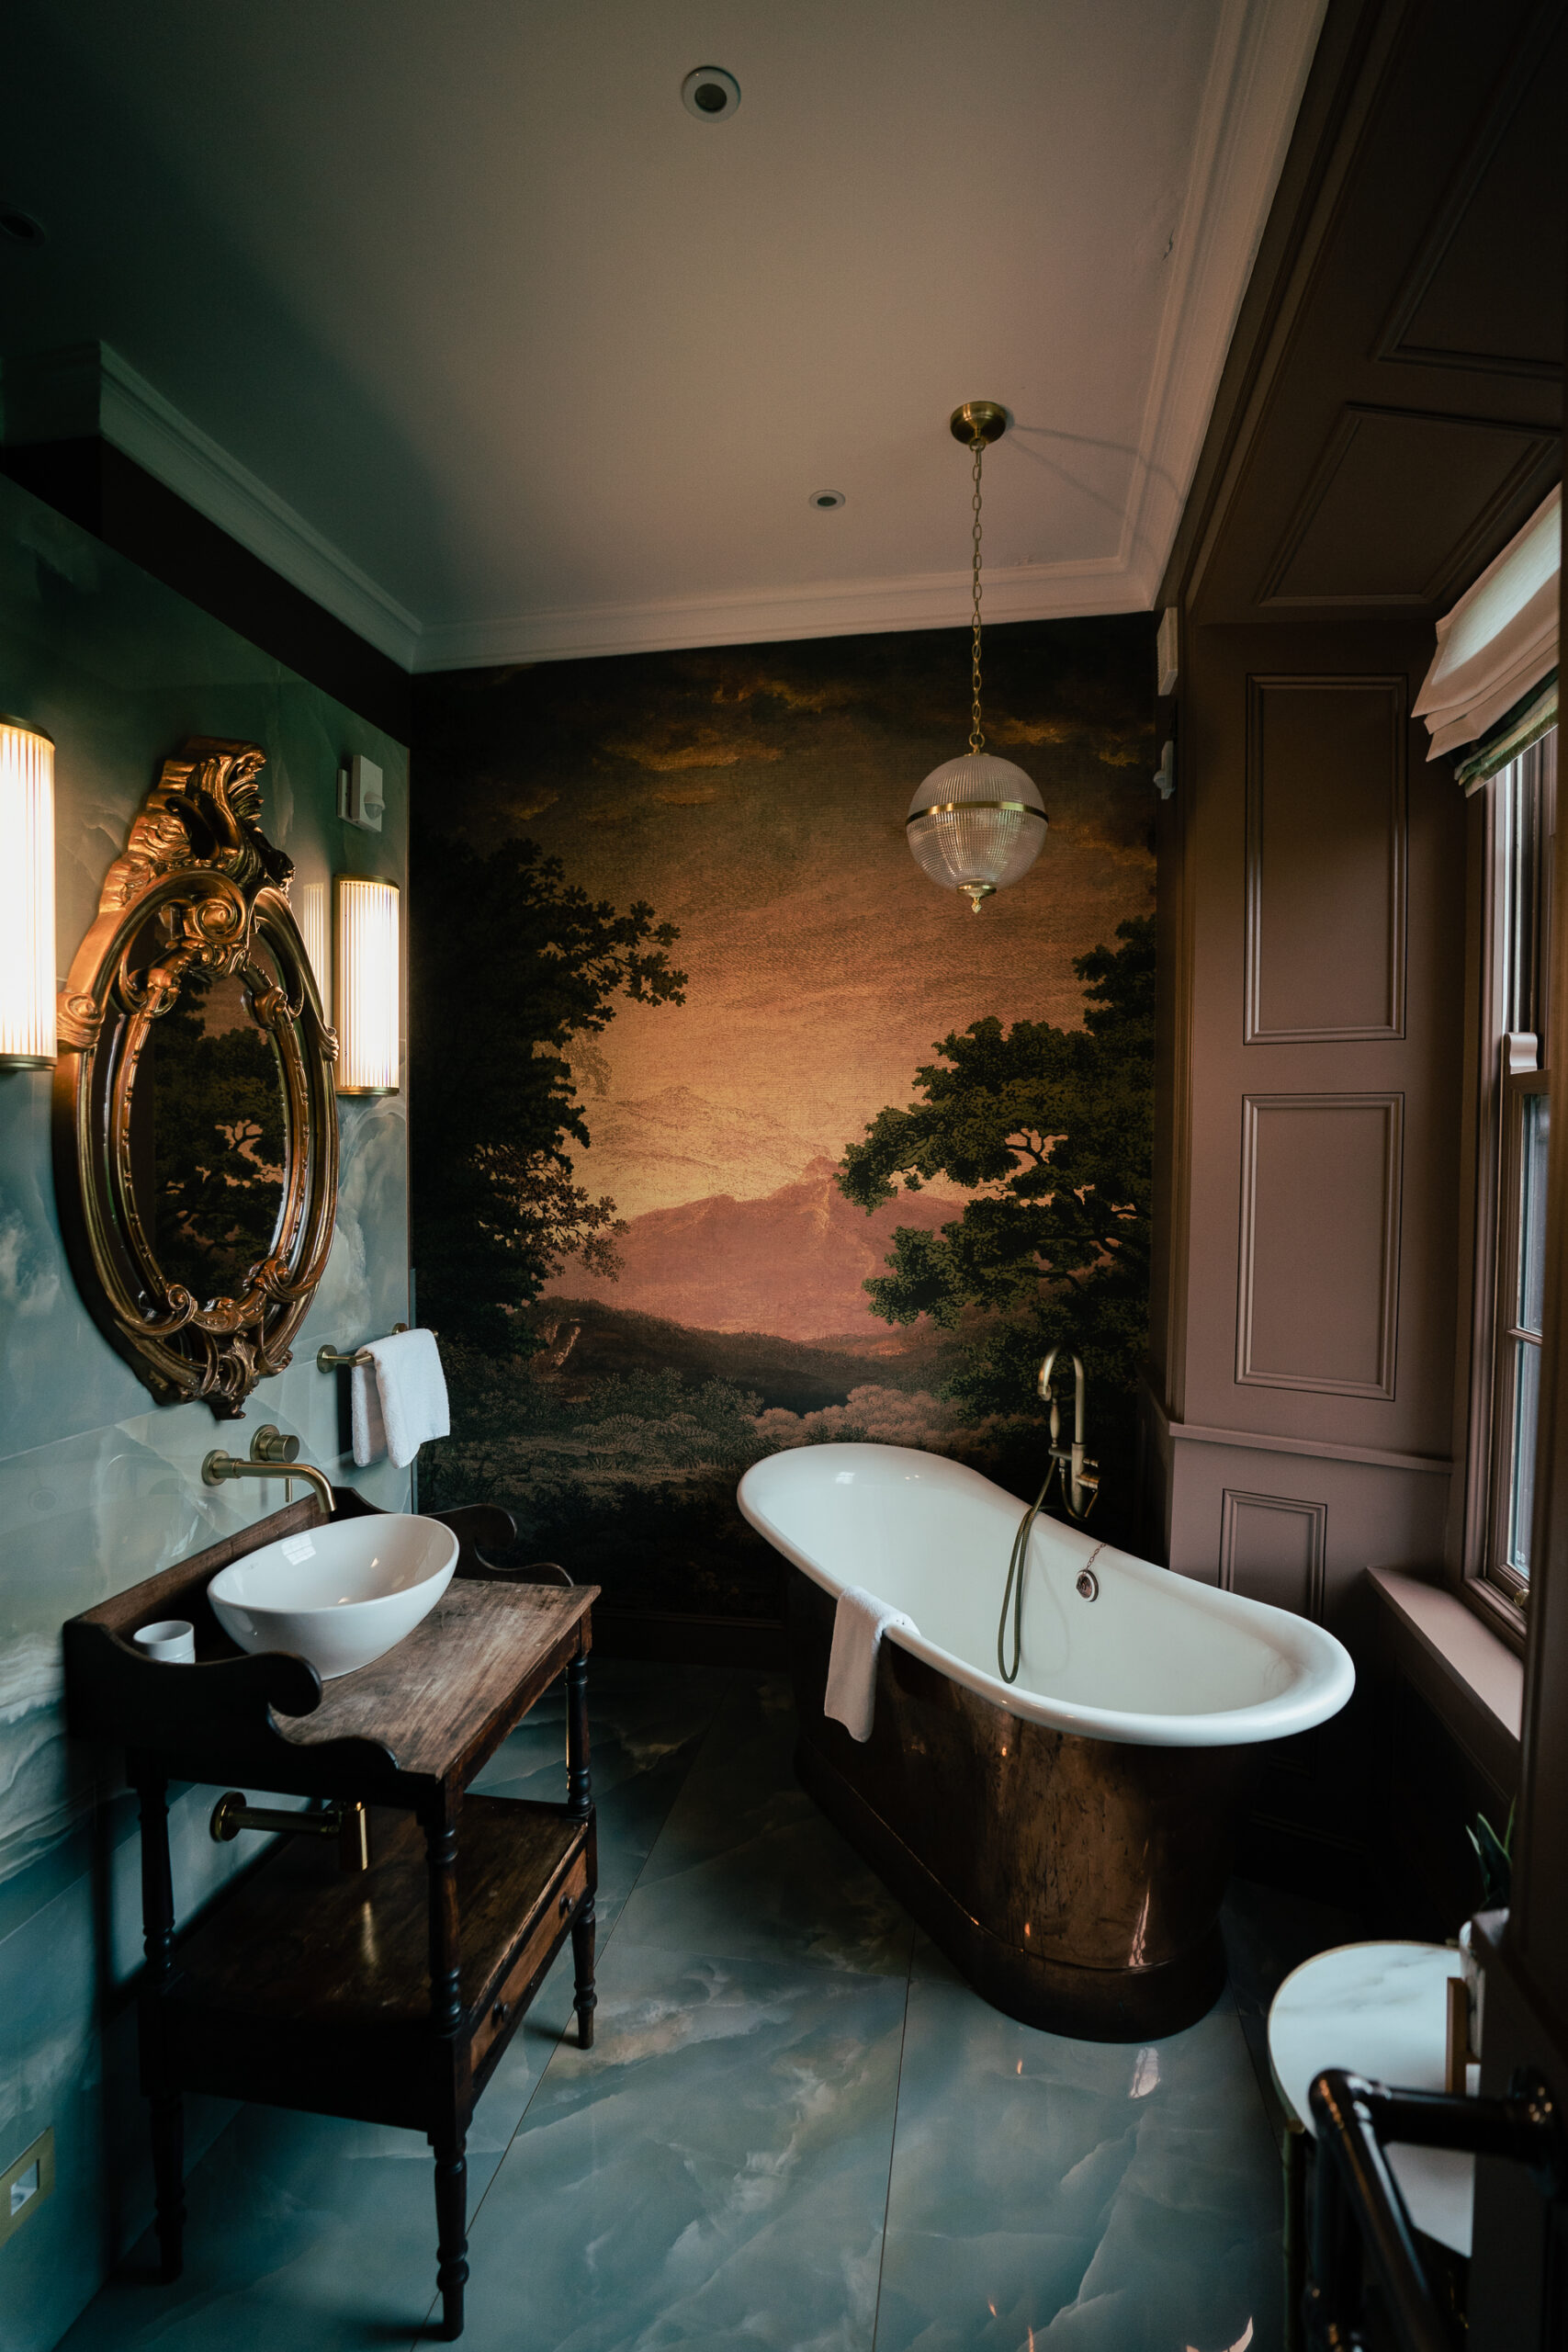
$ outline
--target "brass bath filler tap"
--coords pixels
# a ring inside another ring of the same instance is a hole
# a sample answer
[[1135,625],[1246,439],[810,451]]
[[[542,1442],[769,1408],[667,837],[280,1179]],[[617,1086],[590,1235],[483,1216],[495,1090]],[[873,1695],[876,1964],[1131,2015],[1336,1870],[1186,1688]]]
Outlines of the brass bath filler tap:
[[1053,1390],[1053,1371],[1061,1350],[1057,1347],[1045,1357],[1037,1377],[1037,1392],[1042,1401],[1050,1405],[1051,1464],[1060,1471],[1063,1503],[1071,1517],[1082,1522],[1088,1516],[1099,1489],[1099,1464],[1088,1458],[1085,1451],[1086,1385],[1083,1364],[1075,1351],[1070,1355],[1074,1373],[1074,1439],[1069,1448],[1060,1445],[1060,1413]]
[[[1059,1475],[1062,1502],[1069,1516],[1079,1522],[1086,1520],[1099,1491],[1099,1464],[1088,1458],[1085,1448],[1086,1382],[1082,1363],[1075,1351],[1070,1355],[1074,1370],[1074,1438],[1069,1447],[1062,1446],[1060,1412],[1052,1384],[1060,1348],[1053,1349],[1041,1365],[1036,1383],[1038,1396],[1050,1407],[1050,1450],[1046,1475],[1037,1498],[1022,1517],[1014,1539],[998,1631],[998,1668],[1002,1680],[1010,1685],[1017,1679],[1021,1662],[1023,1586],[1029,1540],[1033,1522],[1044,1504],[1053,1478]],[[1099,1589],[1092,1577],[1080,1577],[1077,1589],[1082,1598],[1092,1600]],[[1010,1608],[1012,1615],[1011,1664],[1010,1670],[1006,1657]]]
[[331,1519],[334,1508],[331,1483],[322,1470],[298,1461],[299,1441],[269,1424],[259,1429],[253,1437],[249,1460],[231,1455],[222,1449],[214,1449],[203,1459],[201,1473],[204,1484],[215,1487],[230,1479],[267,1478],[301,1479],[312,1488],[327,1519]]

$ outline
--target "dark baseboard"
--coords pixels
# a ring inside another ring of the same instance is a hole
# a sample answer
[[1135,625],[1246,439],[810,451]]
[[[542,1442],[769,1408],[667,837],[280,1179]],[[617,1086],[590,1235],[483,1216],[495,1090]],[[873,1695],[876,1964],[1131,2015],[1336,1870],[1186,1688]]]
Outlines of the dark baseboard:
[[108,442],[91,436],[58,442],[11,446],[0,452],[0,469],[14,481],[362,718],[406,746],[412,728],[412,679],[398,665]]
[[785,1669],[788,1660],[785,1628],[782,1621],[725,1618],[676,1612],[628,1611],[595,1607],[592,1621],[593,1649],[604,1657],[729,1668]]

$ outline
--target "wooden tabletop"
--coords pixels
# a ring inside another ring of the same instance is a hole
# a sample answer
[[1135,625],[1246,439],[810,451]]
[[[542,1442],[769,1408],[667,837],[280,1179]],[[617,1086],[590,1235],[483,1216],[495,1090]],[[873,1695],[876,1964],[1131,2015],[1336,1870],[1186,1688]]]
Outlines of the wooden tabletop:
[[321,1706],[306,1717],[276,1716],[278,1730],[293,1744],[305,1747],[358,1736],[386,1744],[403,1773],[436,1780],[468,1777],[558,1673],[577,1645],[576,1635],[597,1596],[598,1587],[562,1588],[485,1583],[455,1577],[439,1603],[415,1629],[380,1659],[324,1684]]

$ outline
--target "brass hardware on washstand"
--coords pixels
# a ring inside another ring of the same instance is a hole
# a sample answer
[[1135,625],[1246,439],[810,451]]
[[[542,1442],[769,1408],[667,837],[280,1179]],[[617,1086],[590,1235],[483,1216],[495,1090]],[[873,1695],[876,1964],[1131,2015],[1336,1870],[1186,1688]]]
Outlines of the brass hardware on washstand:
[[[1047,1354],[1037,1376],[1037,1393],[1050,1407],[1050,1449],[1047,1471],[1038,1496],[1021,1519],[1013,1542],[998,1631],[997,1651],[998,1674],[1010,1685],[1016,1680],[1021,1664],[1023,1587],[1029,1539],[1035,1520],[1045,1501],[1053,1478],[1059,1476],[1062,1503],[1071,1518],[1080,1521],[1087,1518],[1099,1490],[1099,1464],[1089,1458],[1085,1451],[1086,1383],[1082,1362],[1074,1352],[1074,1437],[1070,1446],[1062,1446],[1060,1413],[1054,1391],[1055,1369],[1060,1348]],[[1080,1597],[1089,1601],[1098,1598],[1099,1583],[1087,1566],[1077,1577],[1076,1589]],[[1012,1612],[1011,1668],[1005,1662],[1009,1610]],[[1101,1544],[1089,1557],[1097,1557]]]
[[359,1873],[369,1869],[368,1813],[363,1802],[344,1803],[321,1811],[299,1811],[249,1806],[243,1792],[231,1790],[220,1799],[210,1817],[209,1833],[214,1842],[232,1842],[243,1830],[337,1839],[341,1866],[344,1874]]
[[327,1518],[332,1518],[334,1507],[331,1483],[322,1470],[297,1461],[299,1442],[269,1424],[257,1430],[253,1439],[249,1460],[236,1457],[220,1449],[213,1449],[204,1459],[200,1470],[204,1484],[214,1487],[232,1479],[298,1477],[311,1487]]

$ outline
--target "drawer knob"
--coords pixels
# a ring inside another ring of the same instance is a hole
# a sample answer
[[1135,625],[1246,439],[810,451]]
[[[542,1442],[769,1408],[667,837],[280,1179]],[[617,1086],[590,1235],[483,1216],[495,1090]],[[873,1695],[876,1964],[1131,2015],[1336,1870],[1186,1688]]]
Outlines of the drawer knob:
[[491,2022],[498,2030],[504,2024],[511,2012],[511,2006],[506,2000],[496,2000],[491,2012]]
[[559,1899],[559,1916],[564,1918],[570,1914],[573,1906],[573,1896],[570,1890],[563,1890]]

